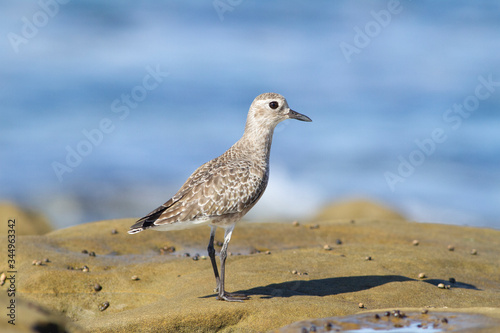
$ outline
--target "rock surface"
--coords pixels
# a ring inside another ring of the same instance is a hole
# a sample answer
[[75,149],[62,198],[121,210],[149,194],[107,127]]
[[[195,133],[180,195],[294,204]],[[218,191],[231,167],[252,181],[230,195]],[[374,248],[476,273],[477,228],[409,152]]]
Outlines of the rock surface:
[[7,223],[9,219],[16,219],[16,235],[41,235],[54,230],[46,217],[39,213],[29,209],[23,208],[17,205],[7,202],[0,202],[0,221],[2,221],[0,228],[0,235],[7,235],[8,230]]
[[338,202],[328,205],[325,207],[316,215],[315,220],[321,221],[326,220],[355,219],[384,220],[405,220],[405,217],[401,214],[388,207],[382,205],[371,201],[358,199],[360,200],[350,200]]
[[[205,332],[222,331],[267,332],[301,320],[349,315],[379,309],[409,308],[452,311],[465,308],[470,313],[485,313],[490,318],[500,318],[500,231],[496,230],[444,225],[413,223],[400,220],[329,220],[324,217],[321,221],[295,225],[291,223],[240,223],[235,229],[229,248],[232,253],[227,262],[227,291],[249,294],[251,299],[242,303],[215,301],[215,283],[210,261],[205,258],[210,228],[204,227],[189,230],[166,232],[145,231],[134,236],[126,233],[134,219],[127,219],[97,222],[54,231],[45,235],[16,237],[16,301],[18,305],[15,328],[4,319],[0,323],[0,331],[27,332],[36,325],[55,324],[71,332]],[[0,273],[8,271],[6,250],[4,259],[0,261]],[[11,298],[0,297],[0,307],[5,310]],[[7,238],[1,236],[0,248],[7,249]],[[0,289],[4,295],[9,287],[9,280]],[[215,241],[222,241],[223,234],[220,230]],[[419,278],[419,273],[425,273],[426,278]],[[447,249],[451,244],[455,251]]]

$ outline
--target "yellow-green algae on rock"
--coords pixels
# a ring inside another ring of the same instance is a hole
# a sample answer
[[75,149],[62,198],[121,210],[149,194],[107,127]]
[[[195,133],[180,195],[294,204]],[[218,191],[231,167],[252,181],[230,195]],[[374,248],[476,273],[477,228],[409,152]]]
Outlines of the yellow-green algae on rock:
[[[86,330],[92,332],[263,332],[275,330],[300,320],[348,315],[379,309],[414,308],[479,311],[489,308],[488,317],[500,316],[500,231],[496,230],[433,224],[413,223],[400,220],[330,220],[324,218],[295,226],[291,223],[241,223],[236,227],[229,250],[233,255],[227,259],[227,288],[230,292],[248,293],[252,299],[241,303],[215,301],[213,272],[209,260],[192,260],[195,254],[205,255],[210,228],[206,227],[180,231],[164,232],[146,231],[136,235],[126,233],[134,219],[113,220],[84,224],[36,236],[18,236],[16,244],[16,298],[25,304],[32,303],[56,316],[68,331]],[[29,326],[32,316],[20,310],[16,320]],[[0,273],[8,270],[6,254],[4,260],[0,260]],[[174,246],[176,252],[160,254],[162,248]],[[19,328],[9,326],[5,319],[0,324],[0,330]],[[6,236],[0,239],[0,248],[7,249]],[[450,285],[450,289],[438,289],[438,283]],[[110,305],[102,312],[99,308],[106,301]],[[33,265],[33,260],[43,261],[41,265]],[[423,280],[417,276],[423,272],[427,275]],[[103,288],[99,291],[94,290],[95,283]],[[222,232],[217,234],[216,240],[222,240]],[[477,255],[471,255],[471,249],[477,249]],[[2,297],[2,309],[8,299]],[[5,294],[7,284],[0,288]],[[452,243],[455,251],[447,250]],[[413,240],[418,240],[419,246],[413,245]],[[359,309],[359,303],[364,303],[364,309]],[[324,250],[327,244],[332,250]]]
[[35,211],[21,207],[12,203],[6,202],[0,202],[0,235],[7,235],[8,229],[8,223],[9,219],[15,219],[16,235],[41,235],[54,230],[46,217]]
[[315,219],[319,221],[325,220],[354,219],[366,219],[375,220],[379,219],[384,220],[405,220],[404,216],[390,208],[378,203],[367,200],[357,199],[359,200],[348,200],[332,203],[320,210]]

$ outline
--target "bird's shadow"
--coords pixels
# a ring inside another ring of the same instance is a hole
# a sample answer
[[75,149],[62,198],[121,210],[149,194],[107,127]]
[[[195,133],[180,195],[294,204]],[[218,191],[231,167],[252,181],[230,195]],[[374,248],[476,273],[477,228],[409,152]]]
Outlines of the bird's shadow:
[[428,280],[424,280],[424,282],[437,286],[440,284],[442,284],[446,286],[450,286],[450,288],[457,289],[455,288],[468,289],[481,291],[482,290],[471,284],[468,284],[463,282],[455,281],[457,282],[452,282],[444,280],[438,279],[426,279]]
[[[362,276],[340,277],[310,280],[297,280],[271,284],[257,287],[251,289],[235,291],[236,294],[243,294],[249,296],[262,296],[261,298],[287,297],[298,296],[329,296],[366,290],[392,282],[419,281],[429,283],[436,286],[440,283],[444,283],[444,280],[418,280],[398,275],[369,275],[367,276]],[[472,285],[464,283],[457,282],[451,285],[454,288],[460,288],[481,290]],[[214,294],[201,297],[206,298],[217,296]]]
[[403,276],[391,275],[385,276],[366,276],[340,277],[320,279],[310,280],[297,280],[267,285],[246,290],[242,290],[237,292],[247,295],[261,295],[265,298],[301,296],[327,296],[360,291],[368,289],[392,282],[397,282],[410,281],[411,279]]

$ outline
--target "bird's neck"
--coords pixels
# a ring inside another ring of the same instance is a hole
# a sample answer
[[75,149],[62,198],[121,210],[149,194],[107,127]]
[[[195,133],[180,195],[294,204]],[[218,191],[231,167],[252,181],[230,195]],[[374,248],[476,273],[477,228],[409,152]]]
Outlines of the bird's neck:
[[257,124],[247,123],[244,133],[242,137],[236,144],[240,150],[245,152],[249,158],[257,159],[265,162],[267,167],[269,160],[270,152],[274,130],[274,126],[258,126]]

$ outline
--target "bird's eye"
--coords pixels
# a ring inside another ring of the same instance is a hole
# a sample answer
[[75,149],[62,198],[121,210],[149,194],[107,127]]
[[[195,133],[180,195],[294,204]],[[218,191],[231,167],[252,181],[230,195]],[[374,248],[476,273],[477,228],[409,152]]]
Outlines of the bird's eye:
[[273,101],[269,103],[269,107],[273,109],[274,109],[278,108],[279,104],[277,103],[279,102]]

